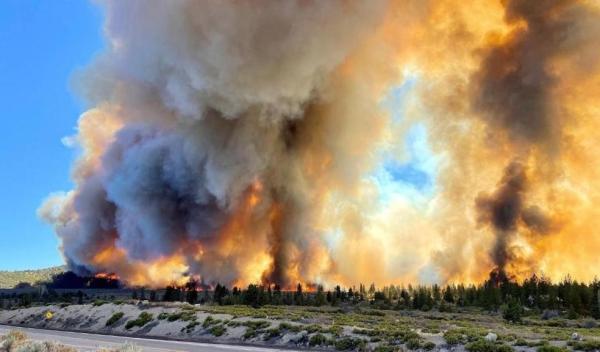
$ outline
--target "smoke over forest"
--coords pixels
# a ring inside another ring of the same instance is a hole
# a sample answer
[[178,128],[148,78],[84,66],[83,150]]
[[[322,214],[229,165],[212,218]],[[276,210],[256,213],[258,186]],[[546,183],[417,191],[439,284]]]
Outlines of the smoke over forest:
[[[65,140],[81,151],[72,169],[73,190],[52,194],[40,207],[38,214],[54,226],[68,267],[81,274],[114,273],[129,283],[157,286],[195,276],[206,282],[239,285],[262,282],[291,287],[297,283],[316,284],[478,282],[494,270],[517,280],[537,272],[557,280],[568,274],[580,280],[591,280],[600,266],[600,165],[599,116],[600,76],[600,5],[594,0],[522,0],[228,1],[181,1],[103,0],[105,48],[87,68],[75,74],[74,83],[89,108],[78,121],[77,134]],[[381,181],[387,165],[406,163],[412,129],[421,128],[434,164],[429,192],[384,186]]]

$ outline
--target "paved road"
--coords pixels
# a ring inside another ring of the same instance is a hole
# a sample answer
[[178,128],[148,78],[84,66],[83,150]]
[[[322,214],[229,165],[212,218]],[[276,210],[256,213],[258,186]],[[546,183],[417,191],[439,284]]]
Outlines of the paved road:
[[126,337],[85,333],[48,330],[28,328],[18,328],[4,325],[0,325],[0,335],[4,335],[10,330],[15,329],[25,331],[31,340],[46,341],[55,341],[75,348],[79,351],[96,351],[100,348],[112,348],[120,346],[127,342],[131,342],[142,348],[143,352],[172,352],[176,351],[195,352],[266,352],[285,351],[276,349],[243,346],[212,344],[189,342]]

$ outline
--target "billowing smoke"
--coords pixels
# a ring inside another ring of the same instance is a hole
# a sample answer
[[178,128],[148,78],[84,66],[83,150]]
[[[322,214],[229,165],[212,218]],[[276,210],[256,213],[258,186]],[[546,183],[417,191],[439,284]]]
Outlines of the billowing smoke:
[[[579,262],[599,263],[594,251],[600,250],[600,239],[591,232],[600,218],[599,169],[593,165],[600,153],[597,140],[598,121],[600,8],[594,1],[556,0],[416,1],[268,1],[254,2],[102,0],[106,16],[104,52],[89,67],[75,76],[76,86],[91,107],[79,119],[78,134],[65,140],[82,149],[73,170],[74,190],[49,197],[38,212],[55,227],[68,266],[83,273],[113,272],[132,284],[159,285],[194,274],[207,282],[243,285],[252,282],[350,284],[481,280],[494,268],[518,277],[538,270],[557,278],[568,273],[588,280],[594,275]],[[375,177],[391,156],[398,162],[406,154],[404,136],[414,124],[425,126],[428,146],[440,162],[432,177],[432,195],[383,189]],[[392,118],[384,103],[394,89],[409,82],[414,76],[401,119]],[[585,254],[563,248],[567,238],[574,243],[586,243]]]
[[479,216],[479,222],[491,226],[496,235],[496,241],[491,249],[491,256],[496,268],[500,273],[504,273],[507,264],[514,256],[509,248],[511,236],[517,231],[519,226],[525,226],[536,234],[545,234],[549,228],[549,220],[536,206],[526,207],[524,197],[527,190],[527,180],[526,171],[523,164],[517,161],[513,161],[506,168],[500,184],[493,194],[489,195],[483,194],[476,198],[476,205]]
[[[287,2],[217,2],[105,1],[107,49],[92,66],[80,75],[81,86],[93,109],[81,116],[78,139],[84,151],[74,170],[76,189],[60,199],[50,199],[41,211],[55,225],[69,266],[88,271],[114,271],[133,283],[166,279],[188,274],[201,275],[204,280],[227,282],[262,280],[284,284],[304,278],[324,244],[320,230],[314,227],[325,188],[331,183],[348,188],[358,180],[360,168],[349,165],[368,158],[378,131],[363,133],[373,115],[354,116],[345,110],[354,109],[353,94],[331,86],[332,80],[346,60],[383,18],[384,3],[334,1],[325,3]],[[366,96],[362,105],[377,105]]]
[[[585,28],[578,28],[589,14],[585,4],[577,1],[563,0],[532,1],[522,0],[507,0],[502,2],[505,9],[505,21],[516,28],[484,49],[484,58],[472,81],[474,92],[473,105],[490,130],[501,131],[510,143],[516,145],[515,149],[521,158],[530,158],[529,154],[536,151],[552,158],[558,158],[562,133],[561,127],[566,123],[564,113],[554,92],[561,79],[552,64],[555,59],[573,54],[574,49],[581,49],[580,44],[586,40],[581,32]],[[475,200],[481,220],[491,225],[496,234],[496,240],[491,252],[492,259],[500,272],[504,272],[507,263],[518,256],[510,254],[510,236],[517,231],[519,221],[535,233],[546,233],[550,230],[549,221],[538,206],[525,208],[524,202],[527,192],[526,165],[512,160],[506,168],[500,184],[492,196],[481,196]],[[552,176],[546,176],[544,182],[553,183]],[[530,167],[543,168],[534,161]]]

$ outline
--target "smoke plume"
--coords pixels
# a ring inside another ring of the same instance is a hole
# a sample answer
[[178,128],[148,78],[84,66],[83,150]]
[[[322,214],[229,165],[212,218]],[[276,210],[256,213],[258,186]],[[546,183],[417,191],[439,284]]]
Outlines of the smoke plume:
[[[592,231],[597,224],[600,195],[597,135],[598,123],[600,7],[592,1],[561,0],[411,1],[269,1],[253,2],[104,0],[106,49],[74,81],[90,107],[79,119],[77,135],[68,139],[81,153],[73,168],[74,190],[49,196],[38,212],[55,227],[67,265],[81,273],[114,272],[130,284],[160,285],[198,275],[207,283],[242,285],[259,281],[293,287],[297,282],[330,284],[477,281],[496,269],[518,278],[538,270],[556,279],[567,273],[590,280],[600,240]],[[428,146],[437,159],[431,194],[383,189],[379,177],[389,160],[404,162],[407,132],[416,125],[425,127]],[[384,103],[395,90],[411,83],[400,120]],[[566,240],[579,245],[586,243],[585,254],[563,247]]]

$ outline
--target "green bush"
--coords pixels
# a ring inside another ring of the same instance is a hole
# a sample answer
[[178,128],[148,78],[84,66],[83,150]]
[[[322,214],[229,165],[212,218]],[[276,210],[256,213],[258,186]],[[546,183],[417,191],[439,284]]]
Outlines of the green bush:
[[124,313],[122,312],[119,312],[115,313],[107,320],[106,325],[107,326],[111,326],[121,319],[124,315]]
[[248,339],[256,337],[258,334],[258,333],[254,328],[248,327],[245,332],[243,336],[242,335],[243,339]]
[[282,332],[281,326],[277,328],[273,328],[266,330],[266,333],[263,339],[266,341],[277,337],[281,336]]
[[164,320],[169,318],[170,317],[169,313],[165,312],[163,312],[161,313],[157,316],[158,321],[159,320]]
[[171,322],[180,320],[185,321],[192,321],[197,319],[195,312],[196,311],[190,310],[184,310],[186,311],[181,311],[173,313],[169,315],[168,313],[162,313],[158,316],[160,320],[167,318],[166,319]]
[[575,341],[570,344],[573,348],[574,350],[591,351],[600,350],[600,341],[596,340],[588,340],[586,341]]
[[213,325],[215,325],[221,322],[220,320],[215,319],[211,316],[208,316],[204,321],[202,325],[204,327],[202,328],[207,328]]
[[467,351],[472,352],[511,352],[514,350],[510,346],[502,344],[496,344],[492,342],[483,340],[479,340],[472,342],[468,343],[465,347]]
[[304,330],[306,330],[309,334],[317,332],[322,332],[322,330],[321,326],[315,324],[311,324],[311,325],[305,327]]
[[413,338],[415,337],[408,339],[408,341],[406,341],[406,345],[408,349],[415,350],[421,348],[421,342],[419,338]]
[[345,337],[335,341],[334,345],[337,351],[338,350],[355,350],[359,348],[363,348],[365,346],[365,342],[361,339],[354,338],[350,337]]
[[209,329],[209,332],[213,335],[217,337],[221,336],[228,330],[222,325],[216,325]]
[[108,303],[107,301],[103,300],[95,300],[92,304],[92,305],[98,307],[96,306],[101,306]]
[[567,352],[568,350],[568,349],[550,345],[543,345],[537,348],[537,352]]
[[303,326],[301,325],[294,325],[284,322],[279,324],[279,329],[282,330],[286,330],[292,332],[297,333],[303,330]]
[[327,338],[323,335],[319,333],[310,337],[309,342],[309,346],[319,346],[326,345],[327,343]]
[[424,350],[428,351],[432,350],[436,347],[435,343],[429,341],[422,345]]
[[257,330],[268,328],[270,325],[271,324],[267,321],[261,320],[257,320],[253,321],[248,321],[242,324],[250,328]]
[[195,313],[195,311],[187,310],[180,314],[180,318],[179,319],[183,321],[193,321],[197,319],[197,317]]
[[373,352],[395,352],[399,350],[399,348],[395,346],[381,345],[382,346],[378,346],[373,349]]
[[528,345],[527,341],[522,338],[518,338],[514,344],[516,346],[526,346]]
[[171,322],[176,321],[180,319],[182,315],[180,311],[179,313],[172,313],[172,314],[168,316],[167,320]]
[[504,308],[502,314],[503,312],[503,318],[509,322],[516,323],[521,321],[521,317],[523,312],[523,308],[522,307],[517,300],[512,299],[508,303]]
[[464,340],[466,340],[464,336],[460,330],[449,330],[445,332],[443,336],[445,340],[448,345],[456,345],[461,344],[467,342]]
[[145,312],[141,312],[143,313],[140,313],[137,319],[128,321],[125,327],[128,330],[135,326],[142,327],[152,320],[153,319],[153,315],[149,313]]
[[190,321],[184,329],[182,329],[182,331],[184,330],[188,333],[192,332],[195,328],[195,327],[199,325],[199,322],[195,321]]

